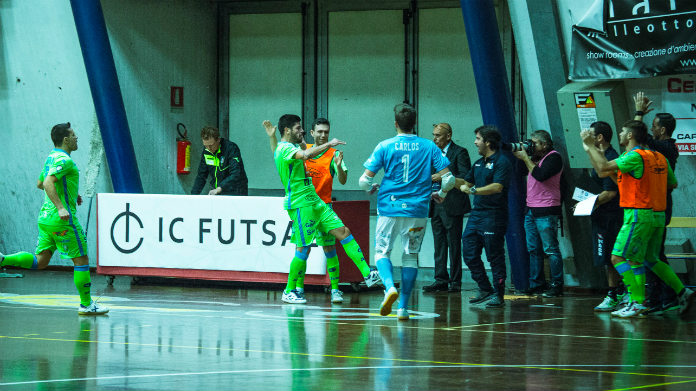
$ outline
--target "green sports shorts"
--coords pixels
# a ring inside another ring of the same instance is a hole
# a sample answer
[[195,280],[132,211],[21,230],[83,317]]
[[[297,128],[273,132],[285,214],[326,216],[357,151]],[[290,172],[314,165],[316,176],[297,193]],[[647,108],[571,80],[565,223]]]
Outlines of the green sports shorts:
[[78,221],[74,219],[72,224],[58,225],[56,226],[52,225],[38,224],[39,233],[35,253],[37,255],[46,250],[52,251],[50,253],[58,252],[62,258],[67,259],[77,258],[88,254],[86,235]]
[[653,231],[654,220],[653,215],[653,211],[649,209],[625,209],[623,224],[617,236],[612,253],[612,255],[618,256],[630,261],[644,263],[647,248]]
[[319,202],[312,205],[288,210],[288,214],[293,223],[292,226],[292,233],[291,242],[300,247],[310,246],[316,238],[318,245],[326,245],[319,242],[327,235],[333,236],[327,233],[334,229],[339,228],[344,226],[343,222],[329,206],[323,202]]
[[664,210],[663,212],[653,212],[653,230],[649,238],[646,251],[646,260],[651,264],[653,264],[660,260],[660,251],[665,228],[665,224],[666,218]]

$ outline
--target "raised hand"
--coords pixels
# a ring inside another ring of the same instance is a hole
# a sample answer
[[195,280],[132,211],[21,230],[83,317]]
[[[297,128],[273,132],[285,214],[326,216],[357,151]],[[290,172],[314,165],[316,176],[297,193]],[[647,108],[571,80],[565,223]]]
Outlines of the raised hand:
[[334,163],[337,165],[335,166],[340,166],[342,162],[343,158],[343,152],[341,151],[336,151],[335,155],[334,156]]
[[277,129],[277,126],[273,126],[271,122],[268,120],[264,120],[263,123],[263,125],[268,136],[270,137],[274,136]]
[[338,145],[345,145],[346,143],[345,141],[339,140],[335,138],[331,140],[327,143],[331,146],[329,147],[334,147]]
[[636,111],[641,111],[644,115],[655,109],[649,107],[654,103],[646,96],[644,92],[640,91],[633,97]]

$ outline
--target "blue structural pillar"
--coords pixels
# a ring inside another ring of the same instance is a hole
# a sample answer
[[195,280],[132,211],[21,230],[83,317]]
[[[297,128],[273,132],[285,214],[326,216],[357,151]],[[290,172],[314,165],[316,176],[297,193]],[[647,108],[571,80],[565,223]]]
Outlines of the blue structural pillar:
[[79,40],[89,82],[103,141],[106,156],[115,192],[120,193],[144,193],[139,174],[134,150],[112,53],[101,6],[100,0],[71,0],[71,4]]
[[[461,5],[484,124],[495,125],[501,132],[504,143],[518,140],[512,102],[500,39],[494,4],[493,0],[460,0]],[[514,286],[519,290],[526,289],[528,285],[529,267],[529,258],[526,249],[525,231],[523,226],[525,205],[523,186],[523,178],[516,158],[509,153],[505,152],[515,168],[511,180],[508,197],[509,221],[506,238],[511,268],[511,275]]]

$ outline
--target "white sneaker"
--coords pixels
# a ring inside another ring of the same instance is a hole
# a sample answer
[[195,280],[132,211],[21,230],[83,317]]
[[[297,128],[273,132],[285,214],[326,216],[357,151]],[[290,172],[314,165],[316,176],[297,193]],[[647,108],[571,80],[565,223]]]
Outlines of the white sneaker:
[[409,313],[407,309],[405,308],[399,308],[397,311],[397,319],[400,320],[404,321],[409,320]]
[[607,312],[616,310],[619,303],[619,301],[618,300],[613,298],[609,295],[607,295],[601,303],[595,307],[594,306],[594,311],[603,312]]
[[343,300],[342,292],[338,289],[332,289],[331,292],[331,302],[334,303],[342,303],[344,299]]
[[633,303],[629,301],[626,305],[622,305],[621,302],[617,305],[616,310],[615,310],[611,312],[611,316],[619,316],[619,312],[620,314],[622,311],[631,307]]
[[282,299],[283,302],[293,304],[303,304],[307,302],[305,298],[298,295],[296,290],[293,290],[289,292],[283,292]]
[[302,299],[306,299],[305,297],[305,293],[304,288],[297,288],[294,290],[297,296]]
[[381,279],[377,270],[371,270],[369,276],[365,277],[365,281],[366,285],[368,288],[373,286],[379,283],[381,283]]
[[684,287],[684,292],[680,295],[678,299],[680,307],[680,315],[684,315],[686,313],[693,302],[696,296],[694,291],[689,288]]
[[81,303],[78,308],[78,315],[100,315],[108,313],[109,309],[106,307],[101,305],[94,301],[93,301],[87,306],[83,306]]
[[388,316],[391,312],[393,303],[395,302],[399,295],[397,290],[394,286],[385,292],[385,296],[383,301],[380,307],[380,316]]
[[634,302],[632,305],[624,308],[620,311],[617,316],[622,318],[637,317],[644,317],[649,308],[640,303]]

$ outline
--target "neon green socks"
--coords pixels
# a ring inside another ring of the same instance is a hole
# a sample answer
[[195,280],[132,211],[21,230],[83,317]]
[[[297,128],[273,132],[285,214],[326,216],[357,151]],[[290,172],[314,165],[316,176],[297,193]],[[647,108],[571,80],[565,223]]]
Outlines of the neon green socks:
[[370,269],[365,260],[362,252],[360,247],[352,234],[340,241],[347,255],[348,255],[358,268],[363,276],[363,277],[367,277],[370,273]]
[[6,255],[2,263],[3,266],[14,266],[26,269],[35,269],[38,267],[38,263],[37,259],[35,255],[27,252],[21,252],[14,254]]
[[290,265],[290,269],[288,277],[288,282],[286,286],[285,291],[287,293],[293,290],[297,287],[297,282],[299,277],[302,277],[302,280],[304,280],[304,274],[306,270],[307,258],[309,254],[308,248],[302,251],[296,251],[295,256],[292,260]]
[[91,291],[91,280],[90,276],[89,265],[82,266],[74,266],[74,282],[77,289],[80,297],[80,301],[83,306],[88,306],[92,303],[90,289]]
[[648,266],[652,271],[678,294],[684,289],[684,285],[679,278],[674,272],[672,268],[667,264],[661,261],[658,261],[652,265],[648,264]]
[[339,281],[339,260],[335,249],[329,252],[325,252],[326,258],[326,264],[332,290],[333,289],[338,289]]
[[614,266],[617,271],[622,277],[625,286],[630,295],[632,301],[635,301],[635,296],[634,292],[636,287],[636,281],[635,276],[632,269],[630,265],[626,260],[614,265]]

